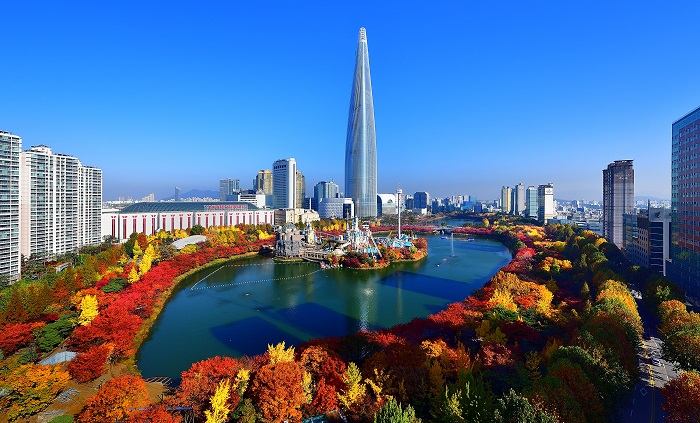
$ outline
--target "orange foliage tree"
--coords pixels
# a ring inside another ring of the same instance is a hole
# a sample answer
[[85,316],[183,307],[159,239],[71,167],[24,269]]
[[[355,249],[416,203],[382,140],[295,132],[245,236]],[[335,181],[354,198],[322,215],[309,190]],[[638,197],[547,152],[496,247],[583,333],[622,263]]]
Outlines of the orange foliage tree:
[[302,370],[298,363],[291,361],[273,364],[269,363],[261,367],[254,377],[251,388],[259,410],[265,419],[275,422],[292,421],[300,421],[302,416],[300,407],[304,399],[304,392],[302,384]]
[[662,409],[668,413],[667,417],[668,421],[675,423],[688,423],[700,421],[700,375],[695,371],[685,371],[677,378],[672,380],[660,390],[666,402],[661,405]]
[[82,423],[99,423],[129,420],[141,408],[147,407],[150,403],[144,380],[140,377],[128,375],[124,375],[110,380],[101,387],[97,394],[89,398],[85,407],[79,415],[78,420]]

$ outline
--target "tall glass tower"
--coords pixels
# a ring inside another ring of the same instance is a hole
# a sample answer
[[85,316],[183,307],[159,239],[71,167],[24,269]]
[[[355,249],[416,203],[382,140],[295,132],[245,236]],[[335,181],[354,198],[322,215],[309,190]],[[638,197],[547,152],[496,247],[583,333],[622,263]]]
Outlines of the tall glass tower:
[[345,167],[345,196],[353,199],[356,216],[360,218],[377,216],[377,163],[375,126],[367,41],[365,28],[361,28],[359,34],[353,83],[350,103],[346,144]]

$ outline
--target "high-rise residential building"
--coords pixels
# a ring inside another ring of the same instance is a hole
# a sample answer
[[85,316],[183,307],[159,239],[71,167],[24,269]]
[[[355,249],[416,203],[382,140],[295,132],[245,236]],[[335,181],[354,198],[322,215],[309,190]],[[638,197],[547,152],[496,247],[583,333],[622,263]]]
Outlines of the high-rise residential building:
[[525,187],[522,183],[518,183],[513,189],[514,197],[513,206],[512,204],[513,210],[514,215],[523,215],[525,211],[526,197]]
[[345,164],[345,196],[353,199],[356,216],[360,218],[377,216],[377,159],[375,126],[372,91],[367,40],[365,28],[361,28],[359,34],[349,112],[346,143]]
[[536,219],[538,210],[537,192],[537,188],[533,186],[528,186],[525,193],[525,216],[531,218]]
[[305,178],[300,170],[296,170],[296,183],[295,187],[296,191],[296,208],[311,208],[309,204],[305,204],[306,194],[306,187]]
[[50,147],[39,145],[21,153],[20,214],[20,230],[22,234],[20,244],[20,253],[26,256],[34,255],[49,257],[75,250],[83,246],[99,244],[101,240],[102,182],[102,169],[82,165],[79,159],[69,155],[53,153]]
[[22,138],[9,132],[0,131],[0,275],[8,275],[11,281],[18,280],[20,273],[21,256],[19,247],[20,241],[20,161]]
[[544,224],[549,223],[547,222],[553,218],[554,211],[553,184],[549,183],[550,184],[539,185],[537,193],[538,209],[537,215],[538,217],[538,221]]
[[429,209],[431,204],[430,200],[430,196],[428,192],[415,192],[413,195],[413,208],[418,209]]
[[267,195],[273,195],[273,175],[272,170],[266,169],[259,171],[256,178],[254,182],[254,189],[257,191],[261,191]]
[[671,241],[670,262],[667,268],[667,276],[682,287],[688,294],[696,297],[700,296],[700,191],[698,187],[698,170],[700,166],[700,107],[682,117],[672,124],[672,131],[671,230]]
[[279,159],[273,163],[273,184],[274,208],[279,209],[291,209],[296,208],[297,202],[297,186],[296,179],[297,175],[296,162],[294,158]]
[[240,183],[239,179],[225,178],[227,179],[221,179],[220,182],[219,197],[220,201],[231,201],[234,195],[240,192]]
[[175,187],[175,200],[176,202],[180,202],[181,200],[181,188],[179,187]]
[[608,241],[612,242],[620,248],[624,248],[623,237],[623,214],[634,214],[634,177],[633,160],[618,160],[609,164],[607,168],[603,170],[603,228],[604,236]]
[[503,186],[501,192],[501,209],[503,213],[511,213],[512,209],[512,189],[509,187]]
[[314,186],[314,195],[312,203],[312,209],[319,211],[318,207],[322,199],[329,198],[337,198],[339,193],[339,188],[337,184],[333,182],[321,181]]

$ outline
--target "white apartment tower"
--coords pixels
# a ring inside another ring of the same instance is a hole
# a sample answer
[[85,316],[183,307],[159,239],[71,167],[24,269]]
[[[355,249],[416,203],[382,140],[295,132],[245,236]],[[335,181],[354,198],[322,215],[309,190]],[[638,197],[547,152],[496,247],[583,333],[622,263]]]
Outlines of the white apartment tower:
[[53,153],[50,147],[39,145],[21,153],[20,214],[20,230],[22,234],[20,245],[20,253],[28,257],[33,254],[46,257],[50,257],[77,249],[85,245],[99,244],[101,240],[102,182],[102,169],[85,166],[76,157]]
[[276,160],[273,164],[273,194],[275,198],[274,203],[274,208],[279,209],[294,209],[297,204],[297,186],[296,179],[297,175],[296,162],[294,158]]
[[0,131],[0,274],[9,275],[11,281],[17,280],[20,273],[20,251],[19,247],[20,239],[20,171],[21,137],[5,131]]
[[514,195],[514,200],[512,206],[513,210],[513,214],[518,215],[524,215],[526,206],[526,191],[525,187],[522,183],[518,183],[513,189]]
[[538,186],[537,198],[538,206],[538,220],[544,224],[547,224],[549,220],[553,219],[554,212],[553,183]]

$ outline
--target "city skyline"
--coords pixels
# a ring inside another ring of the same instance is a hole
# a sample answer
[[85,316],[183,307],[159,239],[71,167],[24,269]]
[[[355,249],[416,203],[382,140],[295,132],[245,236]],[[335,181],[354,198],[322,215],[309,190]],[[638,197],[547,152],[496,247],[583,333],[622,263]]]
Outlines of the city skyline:
[[[676,17],[700,9],[698,4],[679,2],[660,9],[651,4],[613,5],[602,3],[583,8],[555,3],[505,6],[451,4],[429,8],[416,3],[403,3],[400,11],[385,3],[371,7],[329,6],[318,3],[272,7],[213,5],[191,9],[157,6],[47,5],[31,9],[21,4],[3,5],[3,13],[24,30],[8,32],[0,42],[6,62],[14,64],[0,70],[6,97],[13,99],[0,105],[0,128],[24,138],[24,149],[44,143],[104,169],[104,198],[132,195],[137,199],[154,191],[158,199],[172,194],[175,188],[215,188],[218,181],[228,177],[248,182],[279,157],[296,157],[310,185],[322,180],[343,180],[343,150],[347,120],[347,84],[353,59],[352,42],[359,27],[366,27],[372,34],[375,107],[377,133],[379,192],[392,192],[399,181],[410,191],[428,191],[433,198],[468,193],[486,201],[497,197],[500,186],[554,181],[559,199],[602,199],[600,167],[617,159],[634,159],[638,194],[670,199],[670,123],[699,104],[700,92],[694,72],[699,59],[689,54],[699,37],[691,27],[677,24]],[[289,34],[303,35],[304,49],[295,48],[300,39]],[[685,66],[668,66],[681,55]],[[151,169],[147,177],[136,169],[147,166]],[[184,31],[185,24],[198,27],[198,31]]]

